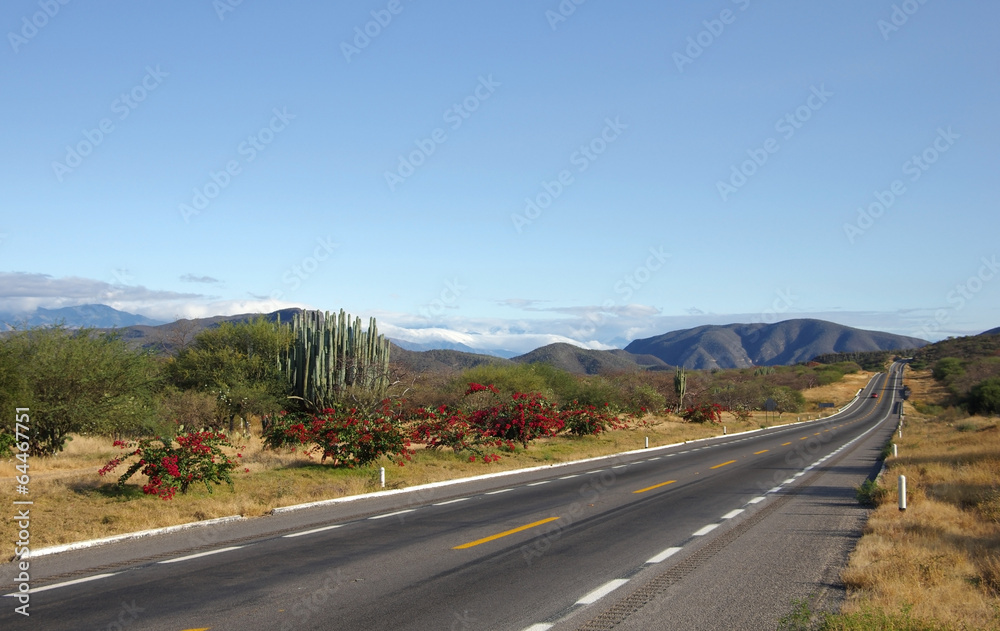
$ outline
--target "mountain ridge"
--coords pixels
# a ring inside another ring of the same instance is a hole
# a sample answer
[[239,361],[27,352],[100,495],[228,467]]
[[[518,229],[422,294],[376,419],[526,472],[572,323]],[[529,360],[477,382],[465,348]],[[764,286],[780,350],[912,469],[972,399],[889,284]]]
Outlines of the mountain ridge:
[[819,355],[834,353],[919,348],[929,343],[917,338],[870,330],[860,329],[818,319],[793,319],[770,324],[750,324],[708,325],[675,331],[652,337],[635,340],[625,347],[626,352],[653,355],[666,363],[692,369],[721,369],[768,365],[787,365],[808,361]]
[[[739,368],[762,365],[796,364],[826,354],[919,348],[928,344],[925,340],[878,331],[859,329],[819,319],[793,319],[770,324],[735,323],[727,325],[704,325],[631,341],[624,349],[594,350],[560,342],[543,346],[526,353],[507,357],[458,344],[449,349],[429,348],[427,344],[391,340],[393,362],[415,371],[459,371],[485,363],[547,363],[576,374],[593,374],[650,370]],[[119,311],[105,305],[81,305],[58,309],[41,309],[36,321],[45,326],[62,321],[68,327],[90,326],[101,329],[115,329],[137,346],[172,352],[190,343],[200,331],[224,321],[245,321],[260,316],[272,321],[288,322],[299,309],[286,309],[264,314],[253,313],[202,318],[155,324],[155,320]],[[985,333],[1000,333],[1000,327]]]

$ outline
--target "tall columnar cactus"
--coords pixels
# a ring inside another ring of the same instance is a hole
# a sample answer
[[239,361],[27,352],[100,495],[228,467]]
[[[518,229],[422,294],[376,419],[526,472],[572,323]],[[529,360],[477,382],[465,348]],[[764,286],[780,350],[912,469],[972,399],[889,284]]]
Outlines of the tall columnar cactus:
[[342,396],[348,388],[380,395],[387,389],[388,381],[390,342],[384,336],[378,334],[375,318],[371,318],[367,332],[362,330],[360,317],[350,322],[350,315],[341,310],[338,314],[316,311],[304,311],[294,315],[292,325],[292,344],[280,360],[282,369],[285,373],[292,395],[302,399],[308,404],[318,408],[328,407]]
[[676,393],[678,397],[678,410],[683,409],[683,401],[686,391],[686,375],[684,369],[678,367],[675,370],[674,384]]

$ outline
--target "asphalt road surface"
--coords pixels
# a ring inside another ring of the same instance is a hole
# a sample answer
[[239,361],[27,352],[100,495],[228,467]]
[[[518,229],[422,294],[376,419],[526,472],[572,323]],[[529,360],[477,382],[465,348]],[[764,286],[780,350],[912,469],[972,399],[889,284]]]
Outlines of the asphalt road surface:
[[0,599],[0,628],[54,631],[89,629],[181,630],[406,629],[773,629],[794,598],[812,596],[829,605],[840,597],[836,576],[860,532],[864,512],[853,499],[854,487],[872,473],[882,446],[896,428],[901,365],[895,363],[889,373],[877,375],[848,409],[832,418],[537,471],[340,504],[30,559],[30,617],[18,615],[14,565],[0,566],[6,596]]

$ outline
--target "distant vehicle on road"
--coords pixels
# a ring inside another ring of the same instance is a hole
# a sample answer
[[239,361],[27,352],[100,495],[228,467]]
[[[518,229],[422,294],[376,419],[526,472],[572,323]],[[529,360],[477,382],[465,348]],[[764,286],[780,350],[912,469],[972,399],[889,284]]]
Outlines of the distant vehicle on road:
[[876,399],[879,397],[878,393],[872,393],[871,398]]

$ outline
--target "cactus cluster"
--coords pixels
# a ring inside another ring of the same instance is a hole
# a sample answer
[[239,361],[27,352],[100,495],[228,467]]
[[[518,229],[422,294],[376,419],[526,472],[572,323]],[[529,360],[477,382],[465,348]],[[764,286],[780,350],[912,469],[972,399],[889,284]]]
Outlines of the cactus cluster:
[[316,310],[295,313],[292,323],[292,341],[288,350],[279,360],[281,368],[286,376],[292,396],[301,398],[306,404],[319,409],[330,407],[350,389],[379,394],[384,393],[388,385],[390,341],[378,333],[375,318],[371,318],[367,332],[362,330],[360,317],[351,322],[351,316],[342,310],[337,315]]

